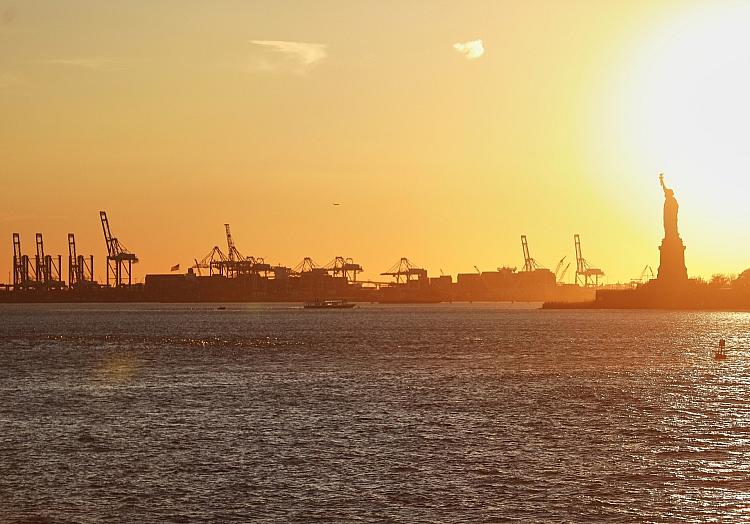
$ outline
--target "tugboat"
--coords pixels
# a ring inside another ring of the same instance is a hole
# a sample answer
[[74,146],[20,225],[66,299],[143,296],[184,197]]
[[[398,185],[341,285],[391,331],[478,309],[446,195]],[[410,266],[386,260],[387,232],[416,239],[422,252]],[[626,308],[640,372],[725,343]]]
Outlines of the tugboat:
[[304,303],[304,309],[347,309],[354,308],[356,305],[345,300],[321,300],[317,299],[313,301]]

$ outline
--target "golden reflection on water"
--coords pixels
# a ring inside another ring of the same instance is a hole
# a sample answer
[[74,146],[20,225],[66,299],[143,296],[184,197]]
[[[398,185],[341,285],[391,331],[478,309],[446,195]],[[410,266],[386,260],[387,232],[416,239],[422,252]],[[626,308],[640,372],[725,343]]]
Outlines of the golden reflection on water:
[[110,354],[94,369],[93,376],[95,380],[105,382],[111,384],[120,384],[129,381],[135,373],[138,367],[134,358],[127,354]]
[[[354,316],[312,316],[293,309],[239,317],[228,321],[175,307],[173,314],[106,314],[93,323],[76,318],[70,334],[59,336],[60,314],[51,313],[37,323],[48,331],[29,335],[25,316],[7,328],[10,342],[0,348],[8,365],[0,370],[5,430],[15,448],[5,456],[5,475],[0,475],[0,491],[13,494],[18,503],[34,505],[96,497],[90,485],[74,483],[82,471],[140,499],[162,504],[164,485],[172,496],[191,496],[172,509],[200,516],[217,492],[204,490],[203,478],[226,478],[228,501],[235,501],[235,486],[246,486],[271,521],[283,521],[298,500],[324,521],[351,520],[392,500],[388,521],[445,521],[445,501],[464,509],[463,521],[503,520],[577,522],[693,522],[750,520],[750,396],[750,315],[745,313],[651,312],[499,311],[490,307],[360,308]],[[91,509],[113,521],[123,521],[123,507],[105,503]],[[714,360],[719,338],[727,340],[727,360]],[[74,517],[64,503],[52,508],[66,522]],[[422,520],[412,514],[417,504],[426,509]],[[73,427],[73,439],[59,437]],[[38,471],[53,472],[39,481]],[[36,489],[25,489],[32,478]]]
[[[682,378],[671,386],[662,396],[662,410],[663,434],[658,445],[652,447],[652,453],[668,457],[674,481],[678,481],[685,491],[672,495],[673,504],[678,505],[700,506],[710,499],[719,513],[725,511],[735,517],[739,514],[750,515],[750,461],[745,458],[750,445],[750,411],[747,394],[750,389],[750,335],[742,328],[750,323],[749,313],[696,313],[693,334],[682,332],[682,337],[690,342],[683,355],[690,368],[682,370]],[[716,360],[715,354],[720,338],[726,339],[726,360]]]

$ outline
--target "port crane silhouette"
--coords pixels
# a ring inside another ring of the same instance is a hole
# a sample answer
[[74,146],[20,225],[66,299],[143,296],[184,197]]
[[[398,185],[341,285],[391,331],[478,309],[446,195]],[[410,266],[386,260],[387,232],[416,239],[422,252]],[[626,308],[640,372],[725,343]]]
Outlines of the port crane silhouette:
[[94,284],[94,257],[90,254],[88,262],[83,255],[78,255],[76,247],[75,237],[73,233],[68,233],[68,240],[69,254],[68,265],[69,269],[68,276],[68,283],[71,288]]
[[526,235],[521,235],[521,240],[522,248],[524,259],[524,267],[523,271],[529,272],[534,271],[538,269],[544,269],[535,259],[530,256],[530,254]]
[[112,281],[115,287],[130,286],[132,283],[132,264],[137,263],[138,259],[136,255],[127,250],[123,244],[115,237],[111,233],[110,227],[107,215],[105,211],[100,211],[100,216],[107,249],[107,259],[106,282],[107,287],[111,286]]
[[591,266],[582,254],[581,243],[579,234],[575,234],[574,239],[577,267],[576,265],[575,283],[587,286],[585,287],[592,286],[599,287],[599,277],[604,276],[604,273],[601,269]]
[[381,273],[382,276],[390,276],[394,277],[396,283],[407,283],[413,280],[422,280],[427,278],[427,270],[416,265],[407,258],[403,257],[399,261],[386,271]]

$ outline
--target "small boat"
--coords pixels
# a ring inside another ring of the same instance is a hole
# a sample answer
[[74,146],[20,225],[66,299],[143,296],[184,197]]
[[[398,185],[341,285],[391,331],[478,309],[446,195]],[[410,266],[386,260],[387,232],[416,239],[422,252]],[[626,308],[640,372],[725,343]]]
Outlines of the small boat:
[[726,351],[726,344],[724,339],[722,338],[719,342],[718,350],[715,352],[714,357],[715,360],[724,360],[727,358]]
[[345,300],[313,300],[315,301],[305,303],[304,306],[305,309],[347,309],[354,308],[356,305]]

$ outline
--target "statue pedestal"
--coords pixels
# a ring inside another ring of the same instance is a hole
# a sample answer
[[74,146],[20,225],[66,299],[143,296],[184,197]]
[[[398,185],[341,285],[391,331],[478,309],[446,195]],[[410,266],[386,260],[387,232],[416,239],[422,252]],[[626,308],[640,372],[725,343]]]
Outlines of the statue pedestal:
[[660,283],[669,284],[679,284],[686,283],[688,279],[687,271],[684,257],[685,247],[680,236],[671,236],[664,238],[659,248],[660,252],[660,265],[658,269],[657,279]]

